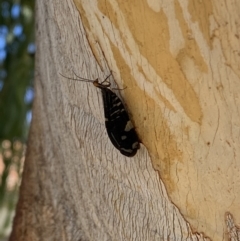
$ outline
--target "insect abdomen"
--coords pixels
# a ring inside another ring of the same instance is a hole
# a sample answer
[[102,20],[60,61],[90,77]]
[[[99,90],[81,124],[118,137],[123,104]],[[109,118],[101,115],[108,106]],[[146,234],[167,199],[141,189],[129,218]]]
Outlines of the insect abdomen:
[[130,157],[134,156],[140,147],[138,138],[134,128],[124,107],[121,101],[116,94],[111,91],[111,90],[106,88],[102,88],[102,93],[104,105],[105,123],[108,135],[113,145],[124,155]]

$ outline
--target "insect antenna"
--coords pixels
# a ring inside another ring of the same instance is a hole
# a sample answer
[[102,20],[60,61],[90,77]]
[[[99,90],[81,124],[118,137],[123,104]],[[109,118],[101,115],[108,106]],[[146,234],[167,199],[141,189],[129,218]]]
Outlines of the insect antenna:
[[[112,77],[112,71],[110,71],[110,74],[100,83],[98,82],[98,78],[94,80],[83,78],[79,76],[73,71],[74,75],[78,78],[73,78],[62,75],[64,74],[59,73],[61,76],[67,79],[78,81],[86,82],[90,82],[94,84],[94,86],[101,88],[104,87],[102,88],[107,88],[111,86],[111,84],[108,80],[111,75]],[[112,88],[112,90],[123,90],[127,88],[128,87],[126,87],[122,89],[118,88]],[[107,82],[107,84],[103,84],[106,82]]]
[[85,82],[93,82],[96,80],[92,80],[84,78],[83,78],[79,76],[73,71],[74,75],[81,81],[81,80]]
[[92,80],[84,78],[83,78],[79,76],[74,72],[73,71],[74,75],[78,78],[73,78],[62,75],[64,74],[59,73],[61,76],[67,79],[78,81],[88,82],[92,82],[92,83],[96,80]]

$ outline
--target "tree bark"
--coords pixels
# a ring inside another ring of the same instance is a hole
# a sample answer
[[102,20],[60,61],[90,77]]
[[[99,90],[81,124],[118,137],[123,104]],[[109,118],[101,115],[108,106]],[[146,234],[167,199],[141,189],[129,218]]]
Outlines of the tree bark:
[[[54,1],[38,0],[36,10],[36,35],[37,43],[34,108],[25,166],[15,220],[10,240],[163,240],[240,240],[240,232],[236,224],[240,225],[240,161],[239,135],[240,131],[240,84],[240,70],[239,66],[240,46],[239,36],[240,10],[240,2],[229,0],[178,1],[172,2],[167,0],[131,1],[88,1],[80,0]],[[125,104],[142,143],[137,155],[131,158],[123,156],[111,143],[106,133],[101,92],[91,84],[67,79],[59,74],[75,79],[75,73],[83,78],[103,80],[112,70],[114,75],[110,79],[112,86],[126,89],[116,92]]]

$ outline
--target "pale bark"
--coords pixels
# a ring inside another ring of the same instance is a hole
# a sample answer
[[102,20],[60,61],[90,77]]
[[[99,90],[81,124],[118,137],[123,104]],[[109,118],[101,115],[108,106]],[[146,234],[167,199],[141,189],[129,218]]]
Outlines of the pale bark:
[[[37,45],[35,89],[36,93],[25,168],[18,207],[11,240],[150,240],[207,240],[239,240],[239,230],[236,224],[240,224],[240,110],[240,58],[239,26],[240,22],[240,2],[231,0],[175,1],[164,0],[134,1],[98,0],[79,1],[38,0],[37,5]],[[105,131],[101,92],[90,83],[78,82],[63,78],[59,73],[69,77],[74,77],[74,72],[82,77],[93,79],[106,77],[111,70],[119,88],[128,87],[118,93],[125,103],[143,144],[135,157],[131,158],[124,157],[112,145]]]

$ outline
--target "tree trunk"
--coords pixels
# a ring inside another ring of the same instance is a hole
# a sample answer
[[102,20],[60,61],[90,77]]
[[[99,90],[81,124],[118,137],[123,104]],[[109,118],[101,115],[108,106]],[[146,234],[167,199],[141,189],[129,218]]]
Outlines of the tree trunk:
[[[240,137],[240,65],[240,43],[239,39],[240,9],[240,2],[231,0],[175,1],[162,0],[138,1],[98,1],[94,0],[58,1],[38,0],[36,10],[36,32],[37,44],[35,86],[35,98],[33,110],[33,119],[28,142],[28,149],[18,205],[12,233],[10,240],[144,240],[208,240],[240,240],[240,232],[237,227],[240,223]],[[103,80],[112,70],[113,76],[109,78],[112,86],[123,89],[115,93],[122,98],[142,143],[140,149],[134,157],[129,158],[122,155],[112,144],[106,132],[101,91],[92,84],[68,79],[59,74],[76,79],[75,73],[82,78]]]

